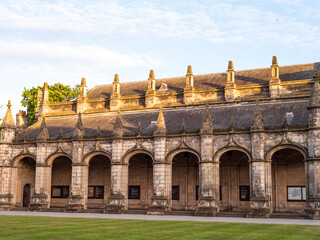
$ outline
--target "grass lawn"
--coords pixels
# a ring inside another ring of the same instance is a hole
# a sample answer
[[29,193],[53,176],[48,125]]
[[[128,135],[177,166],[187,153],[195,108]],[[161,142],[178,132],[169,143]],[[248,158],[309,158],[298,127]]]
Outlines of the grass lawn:
[[125,220],[101,219],[71,218],[36,217],[24,216],[0,216],[0,239],[251,239],[270,239],[274,240],[279,239],[320,239],[320,226],[283,225],[257,224],[227,223],[197,222],[163,221]]

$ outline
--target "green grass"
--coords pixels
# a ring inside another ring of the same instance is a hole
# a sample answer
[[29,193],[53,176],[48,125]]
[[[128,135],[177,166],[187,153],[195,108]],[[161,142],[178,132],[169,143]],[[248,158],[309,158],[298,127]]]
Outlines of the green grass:
[[279,239],[320,239],[320,227],[316,226],[285,225],[257,224],[231,223],[193,222],[171,221],[155,221],[133,220],[98,219],[76,218],[64,218],[42,217],[18,216],[0,216],[0,239],[251,239],[270,239],[274,240]]

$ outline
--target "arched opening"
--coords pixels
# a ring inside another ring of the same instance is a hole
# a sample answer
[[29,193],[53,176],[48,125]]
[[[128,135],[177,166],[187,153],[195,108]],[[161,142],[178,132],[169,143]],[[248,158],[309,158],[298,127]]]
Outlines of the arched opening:
[[31,198],[34,192],[35,184],[35,175],[36,163],[34,159],[30,157],[25,157],[20,160],[17,165],[17,184],[16,186],[17,206],[22,207],[29,207],[31,200]]
[[129,161],[128,187],[128,207],[131,209],[146,209],[150,205],[151,199],[153,192],[153,164],[152,159],[148,154],[139,153],[132,156]]
[[299,211],[303,212],[306,207],[306,183],[305,168],[304,157],[302,153],[294,149],[287,148],[276,151],[272,156],[272,203],[274,212],[295,212]]
[[102,155],[96,155],[91,158],[89,163],[88,186],[88,208],[103,208],[107,204],[108,198],[110,194],[111,178],[111,163],[110,159],[106,156]]
[[220,160],[220,195],[221,211],[244,211],[249,208],[250,200],[250,189],[249,166],[249,160],[247,155],[241,151],[232,150],[226,152],[221,155]]
[[197,156],[190,152],[181,152],[174,156],[172,163],[172,210],[196,210],[199,193],[199,168],[198,164],[199,160]]
[[52,166],[51,185],[51,201],[50,206],[53,207],[65,207],[68,203],[68,197],[70,196],[71,192],[70,193],[71,187],[72,166],[72,162],[68,157],[64,156],[59,156],[53,160]]

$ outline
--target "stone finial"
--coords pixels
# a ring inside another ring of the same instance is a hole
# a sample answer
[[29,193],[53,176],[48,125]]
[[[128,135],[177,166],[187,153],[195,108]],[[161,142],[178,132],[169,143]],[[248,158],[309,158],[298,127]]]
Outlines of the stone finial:
[[14,128],[16,127],[14,121],[11,109],[11,102],[9,99],[7,106],[8,108],[4,118],[1,124],[1,128]]
[[120,110],[118,110],[116,120],[114,124],[113,132],[112,133],[113,137],[122,137],[124,133],[122,117],[121,116]]
[[114,79],[114,83],[119,83],[119,75],[117,74],[115,74]]
[[272,66],[278,66],[277,56],[273,56],[272,59]]
[[320,85],[319,81],[315,81],[313,85],[313,86],[309,100],[309,104],[308,107],[320,107],[320,92],[319,94],[320,89]]
[[61,127],[60,126],[58,138],[61,139],[64,137],[63,128]]
[[230,132],[234,132],[235,130],[234,122],[234,118],[232,115],[230,119],[229,128]]
[[142,131],[141,126],[141,122],[139,121],[137,129],[137,136],[141,136]]
[[284,115],[282,127],[282,130],[288,130],[289,124],[288,125],[287,115],[285,111]]
[[264,125],[263,118],[260,108],[259,101],[256,101],[256,104],[254,116],[251,127],[250,131],[256,132],[259,131],[263,131],[264,129]]
[[319,82],[320,81],[320,77],[319,72],[320,71],[316,70],[314,72],[314,78],[313,76],[314,81],[318,81]]
[[150,70],[148,82],[148,91],[155,91],[155,77],[154,70]]
[[47,82],[45,82],[44,85],[43,90],[45,91],[49,91],[49,87]]
[[46,141],[49,137],[49,133],[46,125],[46,121],[44,117],[43,116],[40,128],[40,130],[37,137],[37,141]]
[[186,133],[186,125],[184,117],[182,122],[181,129],[181,133],[184,134]]
[[149,76],[149,80],[151,80],[155,79],[155,77],[154,70],[150,70]]
[[100,126],[98,126],[96,134],[97,137],[100,138],[102,137],[101,129]]
[[43,87],[42,96],[42,104],[48,104],[49,102],[49,87],[47,82],[45,82]]
[[82,78],[81,82],[81,86],[86,87],[86,78]]
[[229,61],[228,64],[228,71],[234,71],[233,62],[234,61]]
[[161,136],[166,134],[167,130],[164,116],[162,108],[161,107],[159,113],[155,128],[153,134],[155,136]]
[[83,125],[82,120],[81,113],[79,113],[78,116],[78,118],[76,126],[73,133],[73,139],[81,139],[83,138],[85,134]]
[[212,134],[213,132],[213,125],[211,115],[209,108],[209,104],[207,103],[206,102],[206,106],[204,115],[201,128],[200,130],[200,134]]
[[192,76],[193,74],[192,66],[190,65],[188,65],[187,71],[187,75],[185,76]]

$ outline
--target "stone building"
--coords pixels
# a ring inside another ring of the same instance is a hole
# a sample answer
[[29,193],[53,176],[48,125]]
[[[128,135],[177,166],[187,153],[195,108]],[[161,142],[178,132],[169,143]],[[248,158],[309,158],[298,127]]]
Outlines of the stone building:
[[197,215],[215,216],[225,212],[242,212],[250,216],[262,216],[267,217],[276,212],[304,213],[311,218],[320,218],[320,102],[319,77],[320,63],[294,65],[278,67],[277,57],[273,57],[271,68],[235,71],[231,60],[225,73],[194,75],[191,66],[188,67],[186,76],[156,80],[152,69],[147,81],[120,83],[119,76],[115,75],[113,84],[97,86],[87,91],[86,80],[82,79],[79,98],[59,103],[49,103],[48,84],[38,94],[37,122],[28,128],[25,112],[19,112],[15,123],[9,106],[1,127],[0,160],[0,209],[24,207],[40,211],[56,207],[71,211],[87,211],[91,209],[102,209],[108,213],[122,213],[132,209],[141,209],[150,214],[167,214],[174,210],[193,211]]

